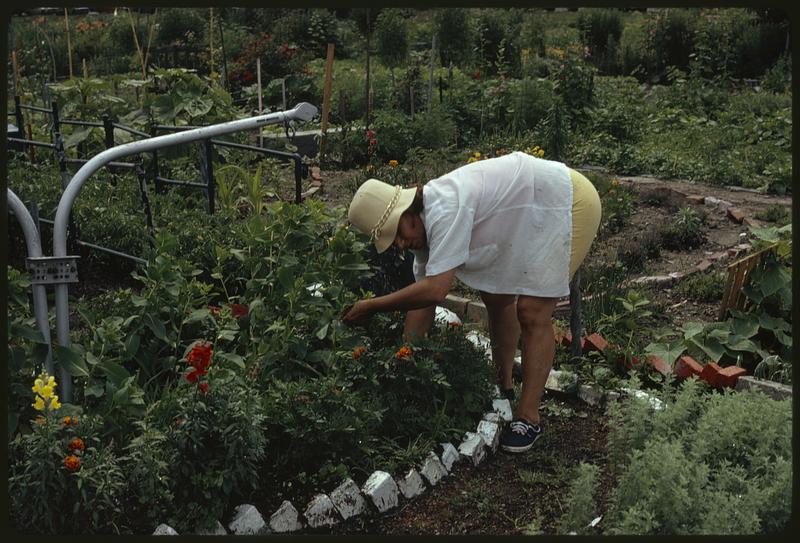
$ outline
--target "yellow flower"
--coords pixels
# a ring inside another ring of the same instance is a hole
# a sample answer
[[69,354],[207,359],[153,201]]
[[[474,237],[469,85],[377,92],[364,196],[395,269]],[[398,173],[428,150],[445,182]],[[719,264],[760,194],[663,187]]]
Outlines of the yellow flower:
[[476,159],[479,159],[481,157],[481,153],[477,151],[475,151],[473,155]]
[[53,394],[53,390],[51,386],[46,386],[41,388],[40,392],[39,392],[44,399],[46,399],[50,398]]
[[39,396],[37,396],[35,401],[32,405],[32,407],[38,411],[43,411],[45,408],[44,400]]
[[467,162],[470,163],[476,162],[477,160],[478,159],[474,157],[470,157]]
[[58,396],[54,396],[50,402],[49,406],[50,410],[57,410],[61,408],[62,406],[59,401],[59,400]]
[[41,378],[37,378],[34,383],[34,386],[32,387],[32,391],[38,394],[40,392],[43,385],[43,382]]
[[611,182],[611,186],[614,187],[618,186],[619,182],[615,177]]
[[398,162],[398,161],[393,159],[389,161],[389,165],[393,168],[397,167],[399,163]]
[[544,150],[540,149],[537,154],[539,157],[543,157],[545,153]]

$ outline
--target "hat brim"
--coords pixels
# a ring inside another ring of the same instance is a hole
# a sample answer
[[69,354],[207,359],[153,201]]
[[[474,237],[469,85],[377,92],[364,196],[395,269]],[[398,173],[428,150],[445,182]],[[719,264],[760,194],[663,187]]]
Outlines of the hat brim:
[[408,189],[402,189],[395,207],[390,214],[381,230],[381,235],[374,242],[378,254],[385,252],[392,244],[396,236],[399,222],[401,216],[412,204],[416,195],[417,188],[410,188]]

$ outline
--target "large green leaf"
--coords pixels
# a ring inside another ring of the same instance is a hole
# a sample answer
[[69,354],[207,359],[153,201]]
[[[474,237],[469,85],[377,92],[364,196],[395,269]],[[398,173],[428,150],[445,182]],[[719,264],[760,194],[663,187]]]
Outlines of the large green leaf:
[[688,340],[695,336],[703,331],[704,327],[703,323],[693,322],[689,322],[682,325],[682,329],[684,333],[684,339]]
[[766,297],[770,296],[791,283],[791,276],[785,267],[777,263],[772,262],[766,267],[760,281],[760,286],[762,294]]
[[119,384],[130,377],[130,373],[125,368],[119,364],[109,360],[103,360],[97,366],[112,382],[119,386]]
[[12,322],[9,331],[9,337],[20,337],[36,343],[45,343],[43,335],[39,329],[24,325],[16,322]]
[[689,343],[697,347],[711,359],[715,362],[718,362],[726,352],[724,345],[717,338],[711,337],[706,337],[704,341],[700,338],[695,337],[689,340]]
[[737,311],[734,315],[735,318],[731,320],[731,330],[733,334],[747,338],[752,337],[757,334],[761,325],[758,314],[745,314]]
[[157,338],[163,341],[167,341],[166,334],[166,330],[163,322],[159,319],[154,317],[150,314],[145,314],[142,319],[143,323],[152,331]]
[[752,341],[746,337],[738,335],[732,335],[727,338],[726,346],[729,350],[738,351],[744,351],[753,353],[759,350],[758,346]]
[[650,343],[645,348],[645,352],[659,357],[668,364],[672,365],[678,357],[682,355],[687,348],[682,340],[677,340],[669,343]]
[[62,367],[71,375],[77,377],[88,377],[89,375],[88,367],[82,357],[74,350],[70,348],[58,345],[54,345],[53,350],[56,358]]
[[69,135],[64,138],[64,148],[69,149],[75,147],[89,138],[95,127],[81,127],[77,128]]

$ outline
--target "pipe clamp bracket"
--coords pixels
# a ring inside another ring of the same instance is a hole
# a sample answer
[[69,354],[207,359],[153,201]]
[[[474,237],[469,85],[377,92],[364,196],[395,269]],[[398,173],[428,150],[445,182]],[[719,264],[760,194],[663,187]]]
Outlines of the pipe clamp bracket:
[[79,256],[73,256],[55,257],[49,256],[47,257],[28,257],[26,260],[26,266],[31,274],[31,283],[35,285],[46,285],[55,284],[74,283],[78,282],[77,263]]

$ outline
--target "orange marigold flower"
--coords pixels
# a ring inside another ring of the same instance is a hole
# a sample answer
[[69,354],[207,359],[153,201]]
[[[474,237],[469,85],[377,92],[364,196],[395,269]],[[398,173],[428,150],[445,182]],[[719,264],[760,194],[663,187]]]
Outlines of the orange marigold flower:
[[68,445],[68,450],[73,452],[76,451],[84,451],[85,447],[84,443],[82,439],[75,437]]
[[80,458],[74,455],[67,455],[64,460],[64,465],[66,469],[72,472],[76,471],[80,468],[81,464]]
[[404,359],[410,357],[413,353],[411,349],[407,346],[403,346],[397,351],[396,355],[395,355],[397,359]]
[[62,421],[62,424],[65,426],[69,426],[71,423],[71,417],[69,416],[65,416]]
[[358,359],[366,352],[366,348],[363,346],[358,346],[352,351],[352,355],[353,359]]
[[399,163],[397,160],[393,159],[389,161],[389,165],[393,168],[397,167]]

